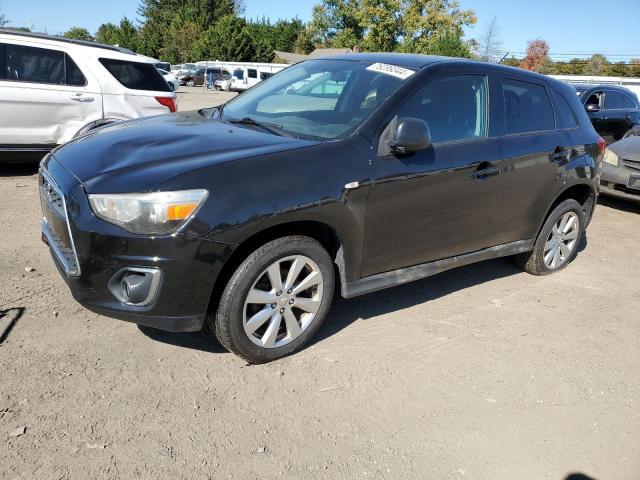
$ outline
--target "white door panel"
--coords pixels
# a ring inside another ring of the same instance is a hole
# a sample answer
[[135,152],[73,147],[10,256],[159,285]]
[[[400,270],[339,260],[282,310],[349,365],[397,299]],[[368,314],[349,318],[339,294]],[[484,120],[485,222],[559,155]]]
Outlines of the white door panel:
[[102,103],[100,94],[86,92],[82,88],[0,81],[0,102],[2,113],[0,117],[0,145],[26,144],[31,145],[48,145],[61,144],[71,139],[75,133],[85,125],[102,117]]

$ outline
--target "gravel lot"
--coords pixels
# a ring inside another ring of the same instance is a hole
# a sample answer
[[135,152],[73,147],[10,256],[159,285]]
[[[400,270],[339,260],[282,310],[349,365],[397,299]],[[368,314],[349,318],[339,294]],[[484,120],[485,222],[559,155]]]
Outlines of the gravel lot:
[[[224,351],[205,334],[168,334],[101,317],[82,309],[72,299],[39,236],[40,212],[34,167],[0,165],[0,226],[0,478],[43,479],[91,478],[332,479],[563,479],[576,472],[596,479],[633,480],[640,478],[640,247],[640,206],[603,199],[589,230],[587,245],[569,269],[550,277],[533,277],[521,272],[507,260],[488,261],[397,288],[347,301],[339,299],[315,342],[299,354],[267,365],[251,367]],[[180,110],[220,103],[225,96],[188,88],[180,97]]]

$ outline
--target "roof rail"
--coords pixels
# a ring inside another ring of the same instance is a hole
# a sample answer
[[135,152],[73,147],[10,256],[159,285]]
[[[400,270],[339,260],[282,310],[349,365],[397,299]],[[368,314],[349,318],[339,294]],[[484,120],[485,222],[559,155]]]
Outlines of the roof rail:
[[74,39],[68,39],[68,38],[41,33],[20,31],[0,28],[0,34],[5,34],[53,41],[66,43],[89,47],[106,49],[107,50],[116,51],[122,53],[136,55],[136,53],[130,50],[125,48],[97,43],[89,41]]

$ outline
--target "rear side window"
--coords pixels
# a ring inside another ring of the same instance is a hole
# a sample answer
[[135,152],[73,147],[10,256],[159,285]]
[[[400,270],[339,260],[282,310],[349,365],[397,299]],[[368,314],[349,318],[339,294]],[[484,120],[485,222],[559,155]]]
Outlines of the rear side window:
[[635,104],[628,96],[623,93],[615,91],[606,91],[605,96],[605,100],[604,109],[632,109],[637,108]]
[[550,99],[544,86],[532,83],[510,79],[503,79],[502,84],[505,109],[505,130],[507,134],[512,134],[541,131],[555,130],[555,124],[553,108]]
[[264,80],[269,78],[274,74],[266,72],[261,72],[260,75],[261,80]]
[[248,69],[248,77],[251,78],[257,78],[257,70],[255,69]]
[[112,59],[102,58],[98,60],[118,82],[127,88],[136,90],[169,92],[171,89],[152,63],[143,63]]
[[398,117],[410,117],[422,119],[428,124],[433,143],[457,140],[487,137],[488,133],[488,88],[487,77],[482,75],[458,75],[437,80],[431,83],[402,107]]
[[557,114],[556,118],[558,125],[558,129],[572,129],[578,127],[578,122],[573,110],[569,104],[563,96],[557,90],[553,90],[556,101],[557,110]]

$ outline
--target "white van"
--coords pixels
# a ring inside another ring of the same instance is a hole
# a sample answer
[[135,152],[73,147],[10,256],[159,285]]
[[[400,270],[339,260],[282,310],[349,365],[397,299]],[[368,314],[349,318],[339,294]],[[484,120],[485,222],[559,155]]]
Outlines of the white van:
[[41,157],[48,151],[91,129],[117,121],[172,112],[176,110],[176,96],[150,59],[120,48],[44,35],[0,30],[0,160],[21,160]]
[[235,91],[243,91],[270,77],[288,66],[283,64],[249,64],[237,66],[233,69],[230,86],[230,90]]

